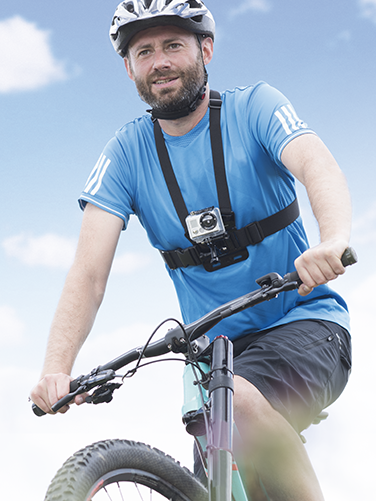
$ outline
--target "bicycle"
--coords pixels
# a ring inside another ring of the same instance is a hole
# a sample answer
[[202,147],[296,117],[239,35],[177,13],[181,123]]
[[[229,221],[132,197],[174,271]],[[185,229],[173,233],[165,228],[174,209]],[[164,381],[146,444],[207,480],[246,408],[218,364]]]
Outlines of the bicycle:
[[[93,392],[86,397],[86,402],[96,404],[111,401],[115,390],[121,387],[127,377],[131,377],[143,366],[154,362],[142,363],[145,358],[159,357],[170,352],[183,354],[185,358],[183,422],[188,433],[193,435],[205,474],[205,478],[199,478],[162,451],[141,443],[118,439],[101,441],[83,448],[68,459],[56,474],[47,491],[45,501],[99,501],[103,499],[131,499],[135,496],[143,498],[145,488],[150,498],[152,493],[174,501],[246,501],[252,499],[253,493],[246,494],[239,469],[232,455],[233,437],[233,398],[232,342],[224,336],[217,336],[211,343],[205,334],[223,319],[262,302],[275,298],[281,293],[297,289],[301,283],[296,271],[282,277],[276,273],[271,273],[256,280],[260,288],[220,306],[189,325],[179,323],[160,340],[151,342],[161,323],[144,346],[136,348],[78,378],[71,382],[70,393],[57,402],[52,408],[55,413],[79,394]],[[343,265],[348,266],[358,261],[354,249],[348,248],[342,256]],[[265,500],[270,500],[260,478],[256,496],[263,495]],[[115,372],[135,361],[136,365],[121,376]],[[33,403],[33,412],[40,417],[45,413]],[[323,413],[316,421],[325,418],[327,414]],[[121,378],[121,382],[113,382],[117,378]]]

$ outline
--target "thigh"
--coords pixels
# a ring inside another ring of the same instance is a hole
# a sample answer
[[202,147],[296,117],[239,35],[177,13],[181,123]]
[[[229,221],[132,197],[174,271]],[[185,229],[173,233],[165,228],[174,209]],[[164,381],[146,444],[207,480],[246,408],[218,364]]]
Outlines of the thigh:
[[234,343],[234,373],[244,378],[253,384],[265,397],[290,423],[299,432],[309,426],[318,413],[337,399],[346,385],[351,365],[351,341],[347,331],[335,323],[315,320],[305,320],[286,324],[270,330],[248,336]]

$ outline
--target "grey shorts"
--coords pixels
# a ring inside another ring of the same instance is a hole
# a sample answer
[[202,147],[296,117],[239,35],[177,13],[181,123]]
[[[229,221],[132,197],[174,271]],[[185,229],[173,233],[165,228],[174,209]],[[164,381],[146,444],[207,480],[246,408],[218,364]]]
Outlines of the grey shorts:
[[351,368],[351,339],[347,330],[332,322],[317,320],[306,320],[295,322],[246,336],[234,342],[234,373],[248,380],[260,391],[276,410],[280,412],[298,432],[308,427],[319,413],[337,399],[346,386]]

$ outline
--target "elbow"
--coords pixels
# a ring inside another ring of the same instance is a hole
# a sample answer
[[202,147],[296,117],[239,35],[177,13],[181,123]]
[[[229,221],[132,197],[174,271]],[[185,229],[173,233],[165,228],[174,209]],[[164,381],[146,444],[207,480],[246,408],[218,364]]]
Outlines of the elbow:
[[66,290],[74,296],[81,298],[82,301],[90,301],[95,308],[98,309],[103,301],[107,284],[108,274],[100,273],[96,268],[92,269],[86,266],[82,266],[77,263],[74,263],[68,274],[65,286]]
[[91,292],[92,298],[98,308],[99,308],[103,300],[105,294],[107,282],[107,278],[99,277],[91,277],[90,280],[89,285]]

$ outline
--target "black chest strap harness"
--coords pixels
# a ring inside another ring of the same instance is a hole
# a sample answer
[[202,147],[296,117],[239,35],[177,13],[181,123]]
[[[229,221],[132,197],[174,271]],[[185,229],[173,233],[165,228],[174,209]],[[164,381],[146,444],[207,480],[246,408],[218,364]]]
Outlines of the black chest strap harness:
[[154,135],[160,163],[171,198],[185,232],[186,238],[192,242],[192,246],[186,248],[160,252],[164,260],[171,270],[181,267],[203,265],[207,271],[213,271],[247,259],[249,254],[246,246],[259,244],[267,237],[286,227],[296,220],[299,215],[299,209],[297,199],[280,211],[264,219],[249,224],[238,230],[235,225],[235,216],[232,210],[226,176],[220,124],[220,113],[222,102],[218,91],[210,91],[210,129],[211,145],[219,205],[226,231],[224,235],[213,238],[210,242],[200,243],[193,242],[189,237],[185,220],[189,214],[171,164],[167,149],[160,126],[157,120],[154,121]]

